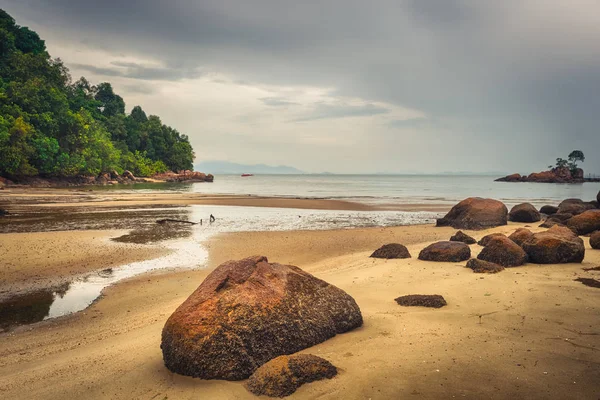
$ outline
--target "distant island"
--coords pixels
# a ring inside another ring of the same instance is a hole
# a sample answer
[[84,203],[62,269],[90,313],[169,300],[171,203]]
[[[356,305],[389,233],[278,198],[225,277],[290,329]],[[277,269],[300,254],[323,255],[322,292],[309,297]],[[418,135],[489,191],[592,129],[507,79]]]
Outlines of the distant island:
[[304,174],[304,172],[296,168],[289,166],[273,166],[262,164],[257,164],[253,165],[236,163],[225,161],[207,161],[196,164],[196,169],[199,170],[210,171],[214,174],[241,174],[245,173],[252,174]]
[[[59,58],[53,59],[47,51],[45,43],[35,31],[19,26],[9,14],[0,9],[0,77],[0,182],[12,181],[22,183],[36,181],[97,184],[103,182],[126,183],[135,181],[132,177],[146,177],[166,173],[173,179],[191,176],[190,171],[193,167],[194,153],[188,137],[169,126],[163,124],[158,116],[146,114],[140,106],[136,106],[126,115],[124,98],[115,93],[109,82],[93,85],[83,77],[73,83],[68,69]],[[184,174],[177,173],[175,178],[170,171],[188,171]],[[194,180],[200,180],[201,176],[194,176]]]

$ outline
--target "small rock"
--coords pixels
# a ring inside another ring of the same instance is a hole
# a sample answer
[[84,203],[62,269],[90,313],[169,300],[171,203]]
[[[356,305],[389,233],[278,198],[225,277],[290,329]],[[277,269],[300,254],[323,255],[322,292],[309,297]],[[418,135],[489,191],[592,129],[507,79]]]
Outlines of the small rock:
[[477,241],[472,237],[466,234],[461,231],[456,232],[450,239],[450,241],[462,242],[468,244],[475,244]]
[[432,244],[423,249],[420,253],[418,258],[421,260],[427,261],[458,262],[467,260],[471,257],[471,252],[469,246],[462,242],[443,241]]
[[590,237],[590,246],[594,249],[600,249],[600,230],[592,233]]
[[447,303],[444,298],[440,295],[405,295],[407,296],[402,296],[395,299],[398,304],[402,306],[419,306],[433,308],[440,308],[447,305]]
[[505,269],[503,266],[490,262],[482,260],[476,259],[470,259],[465,266],[471,269],[476,273],[497,273]]
[[506,237],[493,237],[479,254],[477,258],[486,261],[501,265],[505,267],[513,267],[522,265],[527,262],[528,258],[527,253],[517,244],[508,238]]
[[390,243],[392,244],[387,244],[381,247],[371,254],[371,258],[396,259],[401,259],[412,258],[408,250],[404,245],[396,243]]

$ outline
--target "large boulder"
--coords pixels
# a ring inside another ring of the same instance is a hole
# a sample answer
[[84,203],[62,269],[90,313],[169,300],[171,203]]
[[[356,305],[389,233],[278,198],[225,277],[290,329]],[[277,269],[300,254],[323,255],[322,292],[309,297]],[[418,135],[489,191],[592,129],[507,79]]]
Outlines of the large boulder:
[[446,215],[445,217],[437,220],[437,226],[450,226],[456,229],[466,229],[477,230],[499,226],[507,224],[507,217],[508,211],[506,207],[502,202],[495,200],[476,197],[472,197],[464,200],[455,205]]
[[450,241],[462,242],[468,244],[475,244],[477,241],[472,237],[468,235],[461,231],[457,231],[454,235],[450,237]]
[[432,244],[423,249],[420,253],[418,259],[426,261],[455,262],[465,261],[469,259],[472,254],[468,245],[462,242],[444,241],[440,241]]
[[476,259],[471,259],[467,262],[466,267],[472,269],[476,273],[491,273],[489,274],[497,273],[505,269],[503,266],[490,262],[482,260]]
[[600,249],[600,229],[599,231],[595,231],[595,232],[591,234],[590,239],[590,246],[594,249]]
[[558,209],[558,214],[568,214],[577,215],[582,213],[588,210],[595,208],[595,205],[589,202],[585,202],[580,199],[575,198],[571,198],[563,201],[559,204]]
[[251,375],[246,386],[249,391],[258,396],[264,395],[271,397],[283,397],[288,396],[295,392],[297,388],[304,384],[319,380],[330,379],[337,375],[337,369],[328,361],[322,358],[308,354],[295,354],[290,356],[284,355],[280,356],[273,359],[264,364]]
[[579,263],[583,261],[585,254],[585,249],[583,240],[576,235],[568,228],[556,225],[546,231],[534,234],[530,239],[523,243],[523,248],[529,257],[529,261],[533,263],[546,264],[569,263]]
[[256,256],[237,261],[229,261],[217,267],[177,310],[168,319],[163,329],[161,346],[165,365],[171,371],[185,375],[207,379],[241,380],[246,378],[266,362],[278,356],[293,353],[322,342],[340,333],[346,332],[362,325],[362,315],[354,299],[340,289],[305,272],[298,267],[268,262],[266,257]]
[[477,243],[479,245],[484,247],[487,246],[487,245],[491,239],[498,237],[505,237],[507,236],[501,233],[491,233],[481,238]]
[[520,173],[516,173],[500,178],[499,178],[494,181],[503,182],[519,182],[523,180],[523,178]]
[[548,215],[553,215],[557,213],[559,209],[558,207],[550,205],[545,205],[541,207],[540,212],[540,213]]
[[371,258],[395,259],[399,259],[412,258],[408,250],[404,245],[396,243],[390,243],[392,244],[387,244],[381,247],[371,254]]
[[569,219],[566,223],[567,227],[569,228],[579,235],[585,235],[600,229],[600,210],[589,210],[577,215],[576,215]]
[[540,214],[534,206],[529,203],[523,203],[514,206],[509,213],[509,220],[515,222],[525,222],[527,223],[540,221],[541,217]]
[[518,245],[522,247],[522,244],[533,236],[533,234],[529,229],[525,228],[519,228],[514,232],[507,237]]
[[478,255],[477,259],[486,261],[500,265],[504,267],[513,267],[522,265],[527,262],[528,257],[525,251],[517,244],[508,238],[506,237],[493,237]]

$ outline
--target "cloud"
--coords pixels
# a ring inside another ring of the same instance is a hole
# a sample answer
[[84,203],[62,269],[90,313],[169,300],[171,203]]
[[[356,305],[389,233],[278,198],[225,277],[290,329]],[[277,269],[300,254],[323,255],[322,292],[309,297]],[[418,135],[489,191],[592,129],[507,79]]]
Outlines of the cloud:
[[390,109],[370,103],[358,105],[342,104],[334,104],[318,103],[311,112],[301,117],[294,120],[296,122],[302,122],[319,120],[323,119],[340,118],[363,117],[375,116],[378,115],[390,113]]
[[102,67],[94,65],[74,63],[72,67],[87,71],[100,76],[123,77],[142,80],[161,80],[166,81],[199,78],[202,74],[198,68],[188,68],[168,66],[151,66],[132,62],[112,61],[109,67]]
[[269,106],[277,107],[282,106],[286,106],[299,105],[299,103],[291,101],[285,98],[281,97],[266,97],[258,99],[266,105]]

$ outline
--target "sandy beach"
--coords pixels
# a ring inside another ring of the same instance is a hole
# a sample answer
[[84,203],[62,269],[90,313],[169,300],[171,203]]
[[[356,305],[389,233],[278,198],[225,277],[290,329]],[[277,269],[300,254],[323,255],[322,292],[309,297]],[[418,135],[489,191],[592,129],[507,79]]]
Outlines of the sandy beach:
[[[583,264],[543,265],[528,264],[493,275],[475,274],[461,263],[439,263],[416,260],[419,251],[431,242],[448,238],[456,230],[423,225],[415,226],[318,231],[258,232],[226,233],[214,237],[206,244],[209,254],[208,269],[199,270],[165,271],[141,275],[106,288],[102,298],[84,311],[12,330],[0,335],[0,392],[5,399],[57,399],[86,397],[92,399],[233,399],[254,398],[240,382],[205,381],[172,374],[163,366],[159,335],[167,318],[219,263],[256,254],[266,255],[270,261],[294,264],[353,295],[363,313],[364,326],[302,351],[326,358],[340,369],[336,378],[302,386],[291,398],[356,399],[427,398],[596,398],[600,392],[600,290],[573,281],[578,277],[598,277],[600,272],[582,270],[600,264],[600,251],[590,249],[585,237],[587,252]],[[86,252],[70,251],[67,258],[55,258],[42,277],[56,278],[80,272],[79,266],[87,270],[104,267],[124,258],[155,257],[158,253],[129,248],[125,251],[120,243],[98,240],[121,232],[76,231],[47,234],[2,234],[3,260],[25,260],[18,272],[7,275],[15,284],[35,276],[40,255],[69,243],[88,243]],[[440,310],[399,307],[393,299],[404,294],[442,294],[449,304]],[[376,260],[368,257],[374,249],[387,242],[405,243],[414,258],[403,260]],[[507,226],[470,233],[477,239],[491,232],[510,233],[524,224],[511,224]],[[472,245],[473,257],[482,247]]]

